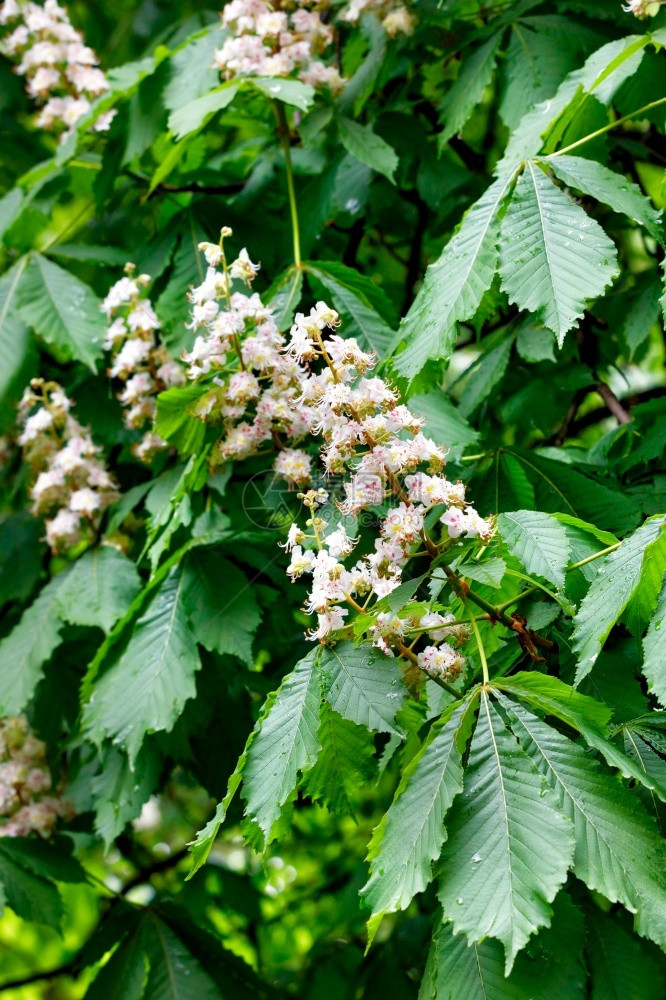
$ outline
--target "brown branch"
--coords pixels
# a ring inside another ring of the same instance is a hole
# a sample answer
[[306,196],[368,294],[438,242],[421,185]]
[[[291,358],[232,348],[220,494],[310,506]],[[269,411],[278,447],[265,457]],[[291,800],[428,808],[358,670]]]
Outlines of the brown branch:
[[0,992],[4,992],[11,989],[15,990],[28,985],[66,975],[75,978],[80,974],[76,967],[76,963],[78,956],[54,969],[35,973],[0,984]]
[[611,388],[606,384],[600,381],[595,388],[598,393],[602,398],[607,408],[616,418],[619,424],[626,424],[631,422],[631,417]]

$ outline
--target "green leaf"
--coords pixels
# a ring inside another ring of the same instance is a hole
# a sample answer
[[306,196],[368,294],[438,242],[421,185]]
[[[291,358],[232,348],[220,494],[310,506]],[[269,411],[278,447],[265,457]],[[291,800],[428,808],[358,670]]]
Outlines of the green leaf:
[[537,511],[521,510],[507,513],[501,513],[498,518],[498,529],[503,541],[511,552],[522,564],[528,573],[542,577],[561,589],[564,585],[564,571],[569,559],[570,546],[565,530],[553,516]]
[[[28,921],[59,928],[63,912],[62,902],[57,888],[49,875],[45,876],[43,872],[43,866],[22,849],[22,843],[8,838],[0,838],[0,896],[4,895],[4,902],[20,917]],[[2,899],[0,899],[0,911],[2,907]]]
[[537,319],[555,333],[561,346],[565,335],[583,314],[587,300],[598,297],[619,272],[615,247],[599,225],[548,179],[541,169],[532,162],[528,162],[514,192],[501,226],[500,272],[503,290],[507,292],[511,303],[537,314]]
[[663,971],[637,938],[629,933],[610,915],[603,914],[599,909],[590,907],[587,914],[586,927],[589,938],[586,950],[592,976],[591,1000],[663,1000]]
[[504,176],[493,183],[479,200],[470,209],[438,260],[428,268],[423,284],[400,329],[393,345],[394,350],[404,340],[408,346],[394,358],[394,366],[402,376],[412,377],[419,373],[429,358],[449,357],[456,343],[456,323],[473,317],[492,281],[498,261],[499,212],[514,177]]
[[374,742],[371,734],[366,729],[343,718],[325,701],[321,705],[321,719],[318,738],[321,748],[317,761],[304,778],[303,786],[305,793],[315,801],[322,802],[337,815],[355,815],[359,793],[371,782],[377,768]]
[[195,637],[206,649],[237,656],[247,664],[252,665],[252,640],[261,619],[261,614],[254,596],[252,584],[236,566],[221,557],[216,549],[198,549],[188,555],[184,572],[185,586],[183,601]]
[[579,729],[581,725],[596,728],[604,732],[612,714],[611,709],[596,699],[579,693],[573,688],[559,679],[536,671],[527,671],[494,681],[493,685],[518,697],[525,700],[544,713],[555,716]]
[[181,713],[183,705],[196,694],[195,673],[201,667],[195,640],[189,628],[183,599],[184,575],[174,569],[155,593],[134,626],[129,640],[121,651],[115,646],[111,662],[101,677],[97,678],[92,696],[84,708],[83,723],[90,738],[98,744],[107,738],[127,749],[131,764],[135,761],[145,735],[157,731],[170,731]]
[[482,692],[477,727],[471,743],[462,796],[455,803],[449,822],[449,839],[443,852],[440,897],[445,915],[450,919],[456,932],[464,932],[472,942],[491,936],[503,942],[506,954],[505,971],[510,972],[516,956],[536,930],[551,923],[552,912],[551,903],[566,878],[574,850],[573,826],[563,815],[556,797],[548,789],[544,779],[507,729],[486,692]]
[[459,405],[459,411],[465,418],[469,418],[476,409],[490,394],[494,388],[504,375],[508,366],[514,338],[510,336],[504,338],[493,348],[488,347],[472,365],[470,374],[464,373],[464,386]]
[[651,331],[661,317],[660,298],[662,291],[660,279],[657,273],[648,272],[648,275],[640,275],[637,280],[636,290],[632,290],[629,304],[623,317],[619,335],[620,339],[626,346],[628,357],[633,358],[639,349],[649,337]]
[[95,808],[95,832],[103,839],[108,852],[116,837],[122,833],[127,823],[139,816],[142,807],[157,787],[163,760],[150,746],[143,744],[132,767],[126,755],[112,746],[104,748],[100,771],[89,781]]
[[541,930],[531,942],[527,950],[519,954],[511,974],[505,979],[503,950],[500,942],[490,939],[468,945],[464,935],[454,936],[450,922],[440,921],[434,935],[418,1000],[584,1000],[586,976],[582,961],[583,923],[580,913],[564,893],[559,893],[553,904],[554,915],[551,927]]
[[546,458],[534,452],[517,452],[514,448],[511,453],[528,469],[537,486],[537,495],[540,509],[546,509],[555,516],[560,511],[567,508],[572,515],[592,520],[603,528],[616,533],[624,533],[633,530],[640,520],[640,513],[632,499],[623,491],[613,487],[611,480],[601,481],[583,474],[564,462]]
[[595,699],[580,694],[559,679],[541,674],[527,672],[497,682],[497,687],[518,696],[538,709],[563,721],[580,732],[587,743],[601,754],[610,766],[617,767],[626,778],[635,780],[666,801],[666,783],[645,769],[631,757],[622,752],[614,743],[610,742],[606,728],[611,711]]
[[270,288],[263,294],[263,300],[268,308],[273,311],[273,318],[280,331],[284,331],[290,328],[293,323],[295,311],[301,301],[303,285],[303,269],[291,266],[271,284]]
[[[25,257],[21,262],[16,265],[0,278],[0,400],[5,398],[19,379],[26,363],[32,361],[36,364],[37,359],[30,332],[17,311],[17,290],[27,261]],[[23,386],[16,386],[16,395],[20,394]]]
[[246,812],[259,826],[267,843],[286,803],[295,790],[299,773],[306,773],[315,763],[321,748],[318,737],[321,682],[318,662],[320,650],[312,650],[283,681],[279,689],[266,700],[258,725],[248,743],[243,771],[243,797],[247,803]]
[[375,830],[369,848],[370,878],[361,892],[372,909],[373,916],[406,908],[414,896],[425,889],[433,878],[432,863],[438,859],[447,834],[443,822],[455,797],[463,790],[462,758],[474,724],[478,698],[474,696],[447,710],[434,724],[426,742],[405,768],[392,804]]
[[592,54],[581,68],[570,73],[559,87],[556,94],[536,105],[526,113],[512,133],[504,153],[496,168],[498,174],[516,167],[523,161],[537,154],[542,147],[542,137],[577,95],[589,93],[604,104],[609,104],[616,92],[624,81],[635,73],[643,57],[643,50],[650,40],[650,34],[630,35],[604,45]]
[[499,938],[505,946],[507,976],[517,955],[538,927],[549,925],[552,912],[550,905],[566,876],[573,851],[573,829],[560,813],[554,796],[546,793],[545,784],[507,729],[486,693],[482,692],[477,728],[471,744],[462,795],[455,803],[449,820],[449,839],[442,854],[440,898],[446,915],[458,932],[463,931],[472,943],[488,936]]
[[495,588],[499,588],[507,568],[504,560],[500,558],[491,558],[480,562],[470,561],[458,566],[457,571],[463,576],[485,585]]
[[601,36],[577,20],[575,33],[571,29],[571,22],[566,18],[551,14],[515,18],[511,25],[512,31],[503,66],[506,83],[503,92],[500,105],[500,115],[509,129],[513,130],[519,123],[523,115],[536,103],[552,97],[563,78],[580,64],[583,55],[597,44]]
[[459,74],[440,105],[439,114],[440,120],[443,124],[443,129],[438,138],[440,150],[455,135],[461,130],[482,98],[485,90],[492,80],[499,49],[504,32],[501,30],[494,34],[468,57],[463,59]]
[[612,902],[619,902],[636,915],[636,930],[664,948],[666,944],[666,852],[657,834],[654,822],[644,810],[639,800],[589,755],[586,750],[543,722],[522,706],[509,702],[500,696],[515,735],[551,788],[556,792],[563,810],[574,823],[576,844],[573,871],[591,889],[601,893]]
[[454,935],[450,921],[441,921],[434,934],[419,994],[419,1000],[511,1000],[533,1000],[532,993],[513,983],[514,974],[505,979],[503,950],[500,943],[491,939],[469,945],[464,934]]
[[225,108],[232,102],[239,90],[239,83],[235,81],[228,81],[215,89],[173,110],[169,116],[168,125],[177,140],[181,140],[187,135],[200,129],[211,119],[216,112]]
[[595,160],[569,155],[554,155],[544,161],[558,178],[569,186],[606,204],[616,212],[626,216],[643,226],[656,239],[660,242],[664,240],[661,222],[661,213],[657,211],[649,200],[641,191],[639,187],[623,175],[614,172]]
[[100,627],[107,634],[117,620],[123,616],[141,589],[141,581],[134,563],[115,548],[102,545],[84,554],[74,565],[63,581],[57,595],[58,613],[63,620],[72,624]]
[[394,149],[368,125],[362,125],[344,117],[338,120],[338,129],[341,142],[345,149],[360,162],[386,177],[395,184],[394,175],[399,163],[398,157]]
[[385,357],[394,332],[384,317],[392,312],[390,304],[379,288],[369,279],[354,270],[336,262],[318,261],[304,265],[308,273],[318,280],[330,294],[334,308],[340,313],[344,323],[345,335],[357,337],[362,346],[373,350],[380,359]]
[[666,626],[666,588],[665,586],[660,595],[656,611],[643,641],[643,655],[644,659],[642,671],[648,682],[649,689],[658,699],[662,705],[666,707],[666,654],[661,639],[661,629]]
[[22,319],[28,325],[65,360],[79,360],[95,372],[95,363],[100,356],[105,323],[101,313],[99,300],[88,286],[73,275],[38,253],[33,253],[18,286],[17,297],[18,309]]
[[214,22],[201,32],[186,40],[171,57],[169,61],[170,77],[163,94],[163,104],[170,112],[192,102],[193,98],[203,96],[219,82],[219,72],[214,63],[214,52],[220,45],[221,39],[219,22]]
[[248,86],[260,91],[272,101],[279,101],[305,112],[314,104],[315,91],[312,86],[301,81],[282,77],[249,77],[243,82]]
[[352,642],[344,641],[333,647],[323,647],[320,663],[323,693],[335,711],[350,721],[365,726],[368,730],[401,734],[395,723],[395,717],[407,696],[400,668],[394,659],[387,657],[377,649],[359,646],[355,646]]
[[145,954],[139,946],[138,934],[134,933],[120,942],[109,959],[99,971],[90,985],[84,1000],[143,1000],[147,970],[147,962]]
[[192,415],[191,411],[205,391],[198,385],[175,386],[157,396],[157,414],[155,424],[155,432],[177,447],[181,455],[186,456],[199,453],[203,445],[206,430],[204,421],[199,417]]
[[44,587],[31,605],[23,612],[22,616],[11,632],[0,641],[0,716],[15,715],[24,710],[42,676],[43,667],[61,641],[62,622],[58,614],[58,596],[63,577],[55,577]]
[[199,1000],[223,1000],[223,995],[216,985],[182,941],[167,924],[155,914],[148,911],[142,922],[140,941],[149,963],[149,972],[142,1000],[184,1000],[189,997]]
[[554,345],[554,339],[552,331],[529,324],[520,326],[517,332],[516,347],[520,356],[529,362],[536,363],[547,361],[555,362],[556,358],[553,351]]
[[578,654],[577,683],[590,672],[613,626],[618,620],[638,587],[652,548],[659,539],[665,518],[650,518],[630,536],[624,540],[621,546],[600,561],[599,571],[580,607],[574,621],[573,650]]

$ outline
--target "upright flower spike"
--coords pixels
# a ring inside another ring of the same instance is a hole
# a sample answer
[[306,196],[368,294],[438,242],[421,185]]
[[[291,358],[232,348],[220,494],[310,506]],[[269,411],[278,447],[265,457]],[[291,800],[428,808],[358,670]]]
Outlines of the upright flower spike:
[[219,244],[202,243],[199,247],[209,265],[204,281],[188,293],[192,307],[190,327],[197,335],[191,350],[183,355],[188,379],[208,387],[199,400],[196,411],[201,418],[221,425],[221,436],[212,449],[211,459],[213,466],[253,456],[267,443],[279,447],[274,470],[289,482],[301,486],[309,480],[310,458],[302,449],[291,447],[309,432],[310,411],[298,402],[305,369],[283,352],[285,342],[272,317],[271,310],[265,307],[257,293],[246,294],[233,290],[233,281],[239,281],[250,290],[260,266],[252,262],[246,248],[230,263],[226,257],[223,241],[233,233],[225,226]]
[[58,383],[33,378],[19,405],[19,424],[21,431],[18,440],[23,449],[23,454],[34,475],[30,491],[33,515],[45,518],[46,540],[54,553],[64,554],[94,543],[104,510],[119,497],[116,483],[99,457],[101,449],[93,443],[90,433],[70,413],[72,403]]
[[[428,636],[433,643],[412,656],[424,671],[443,680],[458,677],[465,661],[456,648],[468,639],[469,629],[434,608],[413,605],[398,615],[382,611],[373,618],[373,607],[401,584],[405,566],[426,543],[430,555],[445,551],[451,540],[462,535],[487,541],[495,528],[466,502],[464,484],[451,482],[442,475],[447,452],[422,432],[424,421],[400,403],[398,392],[381,378],[368,376],[376,361],[352,339],[342,339],[336,332],[340,316],[322,301],[308,315],[297,314],[285,354],[311,366],[323,361],[318,371],[304,372],[299,402],[310,412],[309,423],[314,434],[322,437],[321,459],[328,473],[342,474],[345,498],[339,505],[342,514],[352,518],[364,511],[390,504],[379,517],[373,550],[356,556],[353,565],[345,562],[359,546],[359,538],[351,538],[343,525],[330,528],[318,512],[329,496],[323,491],[310,490],[300,495],[309,513],[305,531],[292,524],[286,545],[293,553],[287,572],[293,580],[309,573],[313,578],[305,610],[317,616],[317,626],[310,637],[321,641],[338,638],[347,625],[348,606],[371,615],[367,636],[389,656],[405,650],[403,640]],[[425,533],[425,517],[441,511],[439,519],[448,531],[438,547]]]
[[[71,24],[66,10],[54,0],[46,0],[43,6],[28,0],[5,0],[0,9],[0,25],[11,29],[0,41],[0,53],[19,61],[15,71],[26,78],[26,91],[43,106],[36,120],[37,127],[59,132],[62,140],[69,135],[77,122],[90,108],[92,100],[109,89],[107,78],[99,68],[96,54],[85,43],[82,35]],[[95,131],[107,131],[115,114],[114,109],[99,116],[93,127]]]
[[126,264],[125,276],[113,285],[101,306],[109,322],[104,345],[111,353],[110,377],[119,380],[124,386],[117,396],[123,408],[123,422],[128,429],[143,431],[142,440],[132,446],[132,451],[141,462],[150,465],[156,453],[168,447],[167,443],[151,430],[157,409],[155,398],[162,391],[185,382],[185,377],[180,365],[172,359],[166,347],[159,339],[160,324],[150,300],[145,293],[150,277],[144,274],[136,276],[134,264]]
[[46,837],[51,835],[59,818],[70,818],[73,814],[72,805],[64,798],[60,787],[52,788],[51,774],[46,757],[46,745],[32,733],[24,716],[0,718],[0,837],[25,837],[33,833]]

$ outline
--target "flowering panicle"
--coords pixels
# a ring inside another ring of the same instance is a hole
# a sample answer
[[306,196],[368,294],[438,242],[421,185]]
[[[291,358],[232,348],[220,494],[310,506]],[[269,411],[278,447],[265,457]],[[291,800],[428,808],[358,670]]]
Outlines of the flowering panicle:
[[100,448],[93,443],[89,430],[81,426],[70,413],[72,402],[56,382],[33,378],[19,405],[19,423],[21,430],[18,440],[34,477],[30,492],[33,514],[46,518],[46,541],[55,553],[64,553],[75,547],[94,542],[104,510],[119,497],[114,479],[99,456]]
[[46,745],[31,732],[24,716],[0,718],[0,837],[23,837],[35,832],[47,837],[52,833],[58,818],[70,818],[73,814],[72,806],[62,796],[60,787],[52,790],[51,774],[46,759]]
[[134,265],[126,264],[125,276],[113,285],[101,306],[110,324],[106,332],[105,348],[111,352],[110,376],[123,382],[123,388],[118,397],[123,408],[123,420],[128,429],[143,431],[142,440],[132,447],[132,451],[140,461],[149,464],[156,453],[168,447],[167,443],[151,430],[157,409],[155,398],[158,393],[185,382],[185,377],[180,365],[171,358],[167,349],[159,340],[160,324],[145,290],[151,278],[144,274],[136,276]]
[[412,34],[416,21],[414,14],[405,6],[392,0],[350,0],[348,5],[339,16],[341,20],[356,23],[364,13],[369,12],[375,14],[382,23],[389,37],[394,37],[399,34],[408,35]]
[[222,20],[229,33],[222,46],[215,54],[216,64],[226,79],[241,76],[287,77],[292,75],[313,86],[325,86],[336,92],[342,88],[344,82],[335,66],[328,66],[319,58],[333,43],[333,28],[323,20],[322,14],[329,8],[330,3],[313,0],[282,4],[279,10],[265,0],[233,0],[226,4],[222,13]]
[[222,230],[220,244],[201,243],[199,249],[204,253],[208,266],[204,281],[188,293],[192,306],[190,329],[198,333],[191,350],[183,356],[189,380],[209,386],[194,411],[201,419],[222,424],[222,433],[210,455],[214,466],[231,459],[243,459],[255,454],[268,441],[279,447],[274,470],[290,482],[302,485],[309,480],[310,458],[303,450],[283,445],[300,440],[309,430],[310,409],[298,402],[304,369],[283,352],[284,338],[257,292],[248,295],[232,290],[234,279],[250,287],[258,269],[244,248],[235,260],[227,264],[223,241],[232,231],[227,227]]
[[[7,25],[13,30],[0,41],[0,53],[20,61],[15,71],[27,79],[27,93],[43,105],[36,121],[38,127],[62,132],[63,139],[70,133],[78,120],[89,110],[92,100],[107,90],[109,85],[105,75],[97,66],[98,60],[94,51],[85,45],[82,35],[71,25],[67,12],[54,0],[46,0],[43,6],[28,0],[5,0],[0,9],[0,25]],[[100,132],[108,129],[115,112],[111,110],[99,116],[93,127]]]
[[[300,402],[310,413],[311,432],[324,438],[320,457],[328,473],[342,474],[345,499],[339,506],[343,514],[353,517],[372,508],[382,508],[373,548],[350,566],[346,561],[360,544],[338,525],[331,532],[317,511],[328,498],[326,491],[309,490],[302,497],[310,513],[305,532],[293,524],[285,546],[292,552],[287,573],[294,579],[308,573],[313,579],[305,610],[318,615],[318,626],[311,634],[313,639],[326,640],[345,625],[349,606],[365,612],[401,584],[404,567],[425,545],[430,558],[446,550],[451,540],[463,535],[489,540],[495,527],[466,502],[464,484],[450,481],[441,474],[447,452],[422,433],[424,421],[401,403],[397,391],[381,378],[369,376],[375,360],[352,339],[342,339],[335,331],[339,324],[338,314],[321,301],[307,315],[297,315],[286,350],[287,355],[310,364],[323,358],[324,368],[304,374]],[[464,662],[453,646],[443,640],[467,638],[466,630],[432,609],[411,609],[406,618],[381,613],[368,631],[375,644],[391,656],[407,634],[427,634],[434,642],[418,655],[419,665],[432,675],[454,677]],[[435,512],[447,533],[438,547],[425,532],[425,518]]]

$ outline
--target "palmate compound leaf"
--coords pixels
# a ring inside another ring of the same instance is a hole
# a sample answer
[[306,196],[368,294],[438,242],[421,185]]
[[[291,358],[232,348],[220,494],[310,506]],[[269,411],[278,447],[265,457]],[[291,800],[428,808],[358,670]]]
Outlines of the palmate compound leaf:
[[267,699],[260,719],[248,742],[241,767],[246,813],[259,827],[267,844],[286,803],[296,788],[299,773],[306,773],[315,763],[321,748],[318,736],[321,693],[321,680],[319,666],[321,649],[315,649],[299,662],[294,669],[283,681],[279,689]]
[[15,715],[22,711],[31,698],[42,675],[43,666],[60,643],[63,623],[58,614],[58,595],[63,579],[62,575],[53,578],[42,590],[11,631],[0,642],[0,715]]
[[579,660],[576,675],[576,684],[580,682],[591,670],[613,626],[618,620],[641,584],[641,578],[653,547],[659,543],[666,517],[655,516],[650,518],[622,543],[620,547],[604,558],[597,575],[581,604],[574,620],[573,649]]
[[406,908],[414,896],[425,889],[433,878],[432,865],[438,858],[447,835],[444,823],[446,815],[455,797],[463,790],[462,756],[469,740],[478,707],[478,689],[471,698],[448,708],[434,724],[426,742],[405,768],[392,804],[375,830],[369,848],[370,878],[361,892],[373,912],[372,927],[379,922],[374,919],[384,913]]
[[471,742],[462,795],[454,802],[448,826],[450,834],[442,855],[440,899],[445,916],[452,922],[455,932],[466,934],[470,942],[493,936],[504,944],[506,975],[510,972],[516,956],[536,930],[551,923],[551,904],[566,878],[574,852],[574,829],[553,792],[506,726],[486,691],[481,692],[478,724]]
[[350,640],[322,649],[320,663],[322,693],[335,711],[350,721],[363,726],[372,731],[400,734],[395,722],[395,717],[405,701],[406,689],[403,683],[401,670],[396,660],[387,657],[377,649],[354,645]]
[[536,163],[528,161],[515,189],[501,225],[501,247],[499,268],[503,287],[510,300],[521,308],[537,314],[537,319],[555,333],[561,347],[565,335],[583,314],[587,300],[598,297],[619,273],[616,250],[612,242],[599,225],[550,180]]
[[184,574],[175,568],[154,593],[135,624],[128,642],[124,647],[115,647],[103,674],[96,679],[93,692],[83,711],[83,723],[90,739],[99,744],[107,738],[126,748],[130,761],[135,761],[146,733],[171,730],[187,701],[196,694],[195,675],[201,664],[195,639],[189,627],[183,598]]
[[574,873],[592,889],[601,893],[613,902],[619,902],[636,915],[636,930],[666,949],[666,850],[658,835],[654,821],[646,812],[638,799],[580,745],[573,742],[520,705],[498,694],[512,729],[524,750],[557,796],[561,810],[573,821],[575,833]]
[[394,367],[399,374],[410,378],[418,374],[429,358],[448,357],[452,351],[456,341],[456,323],[469,319],[475,314],[486,290],[490,287],[497,265],[500,209],[513,181],[513,175],[505,174],[491,185],[480,199],[470,209],[438,260],[428,268],[424,282],[392,345],[394,351],[403,340],[407,343],[402,352],[395,356]]
[[569,558],[570,546],[564,527],[552,516],[539,511],[521,510],[499,514],[498,529],[503,540],[511,552],[522,564],[528,573],[542,577],[560,588],[564,586],[564,571]]

